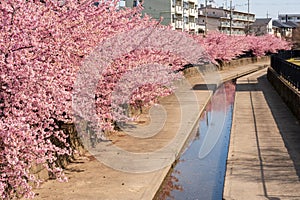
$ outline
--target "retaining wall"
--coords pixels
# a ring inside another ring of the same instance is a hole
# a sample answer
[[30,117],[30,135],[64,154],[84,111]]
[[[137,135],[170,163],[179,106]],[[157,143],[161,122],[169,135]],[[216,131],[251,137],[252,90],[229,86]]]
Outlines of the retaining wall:
[[198,69],[200,69],[202,71],[206,72],[214,70],[217,66],[218,70],[224,70],[237,67],[255,63],[260,62],[270,62],[270,57],[268,56],[264,56],[262,57],[256,57],[242,58],[234,60],[223,62],[216,66],[212,65],[214,64],[209,64],[198,66],[188,68],[183,71],[185,76],[186,77],[190,77],[198,74],[199,73]]
[[276,71],[271,68],[268,68],[267,77],[269,81],[273,86],[278,93],[286,104],[294,114],[300,122],[300,91],[299,91],[278,74]]
[[224,69],[236,67],[245,65],[252,64],[258,62],[270,61],[270,57],[268,56],[264,56],[262,57],[254,57],[244,58],[228,61],[219,63],[219,69],[224,70]]

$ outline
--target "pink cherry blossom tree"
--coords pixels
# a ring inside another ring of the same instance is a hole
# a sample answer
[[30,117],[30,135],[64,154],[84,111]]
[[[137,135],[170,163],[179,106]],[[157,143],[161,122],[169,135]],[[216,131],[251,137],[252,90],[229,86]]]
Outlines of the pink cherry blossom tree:
[[[153,20],[146,16],[141,18],[141,7],[130,9],[116,9],[117,2],[111,0],[103,2],[96,6],[93,1],[21,0],[12,0],[0,2],[1,21],[0,44],[0,118],[0,194],[2,199],[8,199],[14,196],[21,196],[32,197],[30,182],[40,183],[38,179],[30,173],[30,169],[33,164],[41,164],[60,179],[65,180],[61,169],[55,163],[58,155],[70,154],[71,150],[66,142],[67,136],[59,127],[60,122],[73,122],[72,97],[72,91],[77,72],[83,59],[102,41],[116,34],[124,32],[134,28],[157,27],[158,22]],[[179,68],[177,58],[169,58],[169,52],[134,52],[115,61],[111,69],[107,69],[105,79],[100,81],[96,96],[101,97],[96,99],[96,103],[99,116],[103,118],[109,118],[105,127],[111,125],[112,121],[109,115],[110,93],[115,82],[121,74],[132,68],[133,65],[143,59],[164,64],[171,63],[174,70]],[[169,94],[171,90],[152,85],[138,87],[132,98],[132,104],[137,106],[141,102],[147,104],[153,102],[157,96],[163,96]]]
[[271,35],[255,36],[251,35],[247,36],[231,35],[227,35],[219,32],[210,32],[205,38],[199,35],[194,37],[197,41],[201,43],[206,49],[212,60],[216,60],[227,61],[237,58],[238,56],[250,51],[252,52],[253,56],[257,56],[259,57],[264,55],[267,53],[275,53],[279,50],[291,49],[291,43],[283,39],[275,37],[276,36]]
[[291,43],[284,39],[279,38],[274,36],[275,35],[264,35],[262,36],[256,36],[258,37],[252,36],[248,36],[247,35],[246,40],[248,43],[248,49],[252,51],[254,55],[259,57],[264,55],[267,53],[275,53],[279,51],[277,50],[287,50],[291,49],[292,45]]

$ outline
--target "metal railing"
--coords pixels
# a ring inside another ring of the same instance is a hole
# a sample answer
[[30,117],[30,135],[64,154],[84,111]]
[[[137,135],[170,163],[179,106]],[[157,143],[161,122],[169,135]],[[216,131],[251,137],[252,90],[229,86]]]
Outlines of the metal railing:
[[300,90],[300,66],[297,65],[287,61],[286,60],[291,58],[300,57],[300,51],[282,51],[275,55],[272,55],[271,60],[271,67],[280,75],[294,86],[299,90]]
[[284,51],[279,51],[277,55],[279,55],[277,56],[285,60],[292,58],[300,57],[300,50],[282,50]]

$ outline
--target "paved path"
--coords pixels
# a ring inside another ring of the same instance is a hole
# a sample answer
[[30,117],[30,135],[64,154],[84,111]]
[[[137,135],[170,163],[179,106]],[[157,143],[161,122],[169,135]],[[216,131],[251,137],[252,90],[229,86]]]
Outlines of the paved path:
[[[37,194],[36,199],[59,200],[73,199],[83,200],[87,199],[92,200],[149,200],[153,198],[170,168],[172,164],[155,171],[148,170],[149,166],[154,168],[159,165],[144,157],[139,160],[123,155],[113,149],[111,152],[111,160],[117,163],[126,157],[125,162],[114,167],[120,167],[124,170],[116,170],[103,164],[93,157],[89,156],[82,157],[75,162],[70,164],[65,171],[70,181],[66,183],[60,183],[50,180],[42,184],[40,188],[35,190]],[[160,103],[164,108],[168,117],[164,121],[163,125],[156,135],[145,139],[131,137],[125,133],[121,133],[117,135],[111,136],[114,145],[131,152],[153,152],[167,145],[172,141],[175,142],[168,149],[155,158],[158,161],[163,161],[176,157],[179,153],[200,115],[211,95],[211,91],[207,90],[207,85],[210,86],[211,80],[205,81],[198,75],[187,78],[187,82],[181,85],[176,95],[172,95],[161,100]],[[219,73],[223,80],[227,80],[255,71],[269,63],[258,63],[222,71]],[[139,173],[133,173],[127,172],[139,164],[144,165],[149,172]],[[161,117],[158,112],[154,112],[154,118]],[[159,125],[159,121],[153,121]],[[204,72],[209,74],[211,72]]]
[[296,119],[291,113],[266,78],[266,69],[260,71],[238,79],[236,96],[234,108],[233,123],[229,150],[224,192],[224,199],[229,200],[249,200],[264,199],[277,200],[282,199],[293,200],[300,200],[300,126]]

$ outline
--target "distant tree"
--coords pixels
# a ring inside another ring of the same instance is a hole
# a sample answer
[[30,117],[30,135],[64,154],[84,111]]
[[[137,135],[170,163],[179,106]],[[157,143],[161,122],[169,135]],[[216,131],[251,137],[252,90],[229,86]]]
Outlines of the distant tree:
[[257,26],[256,28],[255,26],[254,33],[255,36],[260,36],[266,34],[265,31],[265,29],[264,31],[262,26]]
[[298,27],[297,28],[293,30],[293,34],[292,38],[293,46],[294,49],[300,49],[300,26]]

